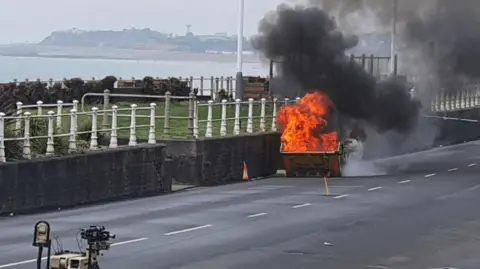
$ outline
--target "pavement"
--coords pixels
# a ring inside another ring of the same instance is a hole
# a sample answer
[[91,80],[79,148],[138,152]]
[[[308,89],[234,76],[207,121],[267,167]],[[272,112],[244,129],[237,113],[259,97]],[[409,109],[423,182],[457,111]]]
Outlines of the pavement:
[[279,177],[216,187],[190,189],[169,195],[107,204],[34,215],[7,217],[0,220],[0,268],[22,269],[35,267],[36,249],[31,246],[33,226],[37,220],[48,220],[52,226],[53,235],[60,238],[64,249],[78,250],[75,236],[79,228],[91,225],[104,225],[117,236],[111,249],[100,260],[101,268],[129,269],[133,268],[232,269],[254,268],[301,269],[317,268],[338,269],[375,268],[418,269],[449,268],[480,269],[480,210],[480,142],[475,142],[403,156],[380,160],[373,164],[377,171],[388,171],[388,175],[382,174],[329,180],[331,196],[326,196],[323,178],[291,178]]

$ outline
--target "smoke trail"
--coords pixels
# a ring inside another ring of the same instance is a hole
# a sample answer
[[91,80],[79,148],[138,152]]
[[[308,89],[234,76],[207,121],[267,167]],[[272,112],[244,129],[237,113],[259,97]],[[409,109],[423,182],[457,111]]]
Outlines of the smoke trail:
[[353,119],[365,121],[379,132],[393,131],[404,133],[411,131],[416,125],[420,106],[418,102],[411,99],[405,84],[395,80],[391,80],[377,83],[376,79],[357,64],[352,64],[345,55],[345,51],[356,46],[358,42],[357,36],[347,36],[340,32],[335,21],[325,12],[317,7],[311,7],[280,5],[274,13],[269,14],[260,22],[258,35],[253,38],[253,46],[268,58],[282,62],[279,66],[280,77],[291,84],[296,84],[303,94],[310,90],[318,89],[326,93],[336,105],[336,110],[343,115]]

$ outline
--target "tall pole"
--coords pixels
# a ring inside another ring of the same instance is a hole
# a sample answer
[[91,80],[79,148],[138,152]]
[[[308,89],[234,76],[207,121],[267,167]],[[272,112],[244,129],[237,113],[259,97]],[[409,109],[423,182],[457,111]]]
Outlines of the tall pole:
[[238,14],[237,37],[237,65],[235,98],[239,99],[243,99],[244,89],[243,76],[242,72],[243,58],[243,39],[244,17],[244,0],[238,0]]
[[390,62],[390,71],[391,75],[393,75],[395,71],[395,64],[396,44],[396,34],[397,14],[397,7],[398,3],[397,0],[393,0],[393,11],[392,22],[391,39],[391,43]]

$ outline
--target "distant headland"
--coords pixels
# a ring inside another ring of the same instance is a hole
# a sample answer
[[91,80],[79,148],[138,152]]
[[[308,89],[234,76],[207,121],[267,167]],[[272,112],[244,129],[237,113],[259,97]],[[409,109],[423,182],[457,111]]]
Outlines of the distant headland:
[[[236,57],[237,36],[231,36],[225,33],[217,33],[209,35],[196,35],[190,31],[189,24],[185,35],[176,35],[169,33],[164,33],[149,29],[126,29],[119,31],[107,30],[87,31],[75,29],[53,32],[37,44],[22,44],[0,45],[0,56],[27,57],[65,58],[76,59],[105,59],[169,61],[235,61]],[[364,53],[368,53],[367,48],[378,53],[382,51],[388,52],[389,35],[381,34],[359,36],[361,41],[358,47]],[[244,58],[246,62],[258,62],[259,58],[253,51],[250,38],[243,38]]]
[[[144,29],[126,29],[119,31],[108,30],[86,31],[75,29],[53,32],[37,44],[26,44],[4,45],[0,46],[0,55],[5,56],[30,57],[69,58],[121,59],[128,60],[202,60],[225,61],[234,60],[236,56],[237,37],[228,35],[224,33],[218,33],[210,35],[194,35],[188,26],[186,35],[177,35],[155,31],[148,28]],[[258,61],[258,57],[254,57],[249,39],[244,37],[243,44],[246,61]]]

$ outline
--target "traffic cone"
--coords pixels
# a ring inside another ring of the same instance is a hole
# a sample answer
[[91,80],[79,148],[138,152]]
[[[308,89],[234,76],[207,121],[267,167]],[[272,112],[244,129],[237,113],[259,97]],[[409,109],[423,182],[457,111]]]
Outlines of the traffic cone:
[[245,181],[250,181],[250,179],[248,175],[248,170],[247,166],[245,162],[243,162],[244,166],[243,171],[243,175],[242,179]]

